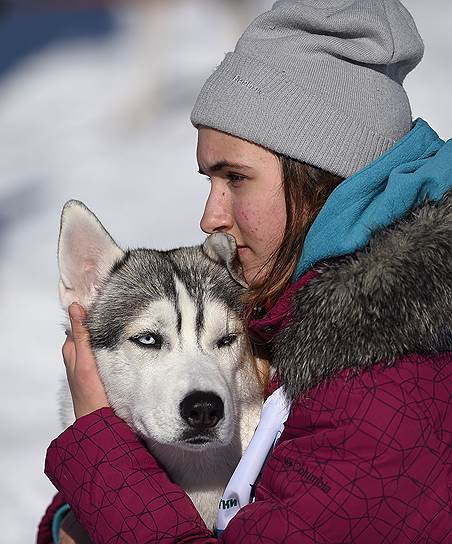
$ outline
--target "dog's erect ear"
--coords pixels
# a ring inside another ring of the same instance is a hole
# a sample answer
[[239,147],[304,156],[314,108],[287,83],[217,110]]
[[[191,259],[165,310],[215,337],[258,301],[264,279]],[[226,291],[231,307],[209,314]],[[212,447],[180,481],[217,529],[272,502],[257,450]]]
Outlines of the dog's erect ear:
[[238,258],[237,247],[235,239],[232,235],[224,233],[215,233],[208,236],[203,244],[203,251],[213,260],[225,266],[234,280],[247,289],[248,285],[244,277],[241,265]]
[[83,307],[88,307],[98,293],[103,279],[107,276],[112,267],[124,254],[101,224],[95,215],[80,201],[72,200],[65,204],[62,213],[58,249],[58,260],[60,272],[59,290],[61,303],[66,310],[72,302],[79,302]]

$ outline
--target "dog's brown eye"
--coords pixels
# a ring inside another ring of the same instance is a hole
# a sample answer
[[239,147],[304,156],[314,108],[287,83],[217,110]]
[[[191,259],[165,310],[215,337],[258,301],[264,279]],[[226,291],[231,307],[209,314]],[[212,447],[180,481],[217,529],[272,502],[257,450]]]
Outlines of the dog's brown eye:
[[143,347],[147,348],[160,349],[162,345],[162,338],[159,334],[153,333],[144,333],[130,338],[131,341]]
[[237,339],[237,334],[230,334],[220,338],[217,342],[217,347],[220,348],[229,346],[233,344]]

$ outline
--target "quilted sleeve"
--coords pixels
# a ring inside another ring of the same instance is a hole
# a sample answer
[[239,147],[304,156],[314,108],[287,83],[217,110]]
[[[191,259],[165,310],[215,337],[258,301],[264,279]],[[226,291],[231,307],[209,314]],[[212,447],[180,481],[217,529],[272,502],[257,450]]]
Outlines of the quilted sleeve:
[[94,544],[117,542],[143,544],[149,542],[200,542],[204,543],[217,542],[206,526],[186,493],[171,481],[165,472],[125,422],[116,416],[110,408],[103,408],[79,419],[51,443],[46,455],[45,473],[70,504],[76,516],[88,533]]

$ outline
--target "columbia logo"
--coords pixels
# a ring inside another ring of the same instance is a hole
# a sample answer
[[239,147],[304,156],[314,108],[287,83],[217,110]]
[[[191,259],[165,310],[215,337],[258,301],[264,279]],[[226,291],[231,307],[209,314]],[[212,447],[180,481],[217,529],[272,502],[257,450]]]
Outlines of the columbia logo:
[[322,477],[315,476],[312,472],[309,471],[307,467],[300,463],[299,461],[290,459],[287,456],[284,460],[285,465],[295,471],[300,475],[302,479],[307,481],[311,483],[326,493],[328,493],[331,491],[331,487],[324,481]]
[[233,507],[237,507],[238,505],[238,501],[236,498],[232,498],[227,500],[220,499],[219,505],[218,508],[223,510],[232,508]]

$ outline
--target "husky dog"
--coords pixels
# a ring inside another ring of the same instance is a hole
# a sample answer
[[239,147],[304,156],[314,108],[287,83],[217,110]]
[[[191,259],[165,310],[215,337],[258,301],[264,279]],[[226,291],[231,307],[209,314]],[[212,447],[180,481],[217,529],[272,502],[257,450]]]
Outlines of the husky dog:
[[[208,526],[213,527],[218,501],[258,422],[261,405],[260,390],[256,369],[246,352],[241,319],[241,296],[246,286],[240,274],[234,239],[225,234],[214,234],[201,246],[162,251],[143,249],[122,251],[91,211],[79,201],[68,201],[62,212],[58,252],[60,272],[60,299],[65,311],[74,300],[87,308],[87,324],[100,375],[110,403],[116,414],[127,422],[145,442],[156,458],[164,465],[172,479],[186,490]],[[61,411],[64,426],[69,425],[74,419],[67,384]]]

